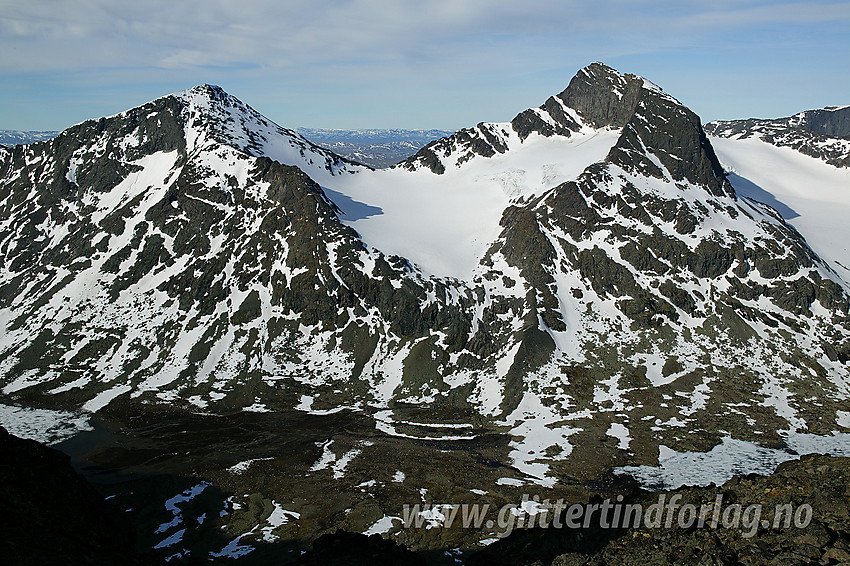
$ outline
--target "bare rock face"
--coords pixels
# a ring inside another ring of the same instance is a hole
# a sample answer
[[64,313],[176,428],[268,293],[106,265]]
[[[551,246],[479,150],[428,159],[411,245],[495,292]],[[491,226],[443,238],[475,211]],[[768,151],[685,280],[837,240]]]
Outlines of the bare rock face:
[[850,137],[850,106],[843,107],[833,107],[822,109],[806,111],[799,115],[800,123],[799,127],[812,132],[833,137],[841,137],[846,138]]
[[623,75],[601,63],[594,63],[581,71],[571,80],[569,86],[557,96],[567,107],[572,108],[586,121],[595,127],[610,127],[619,128],[625,126],[631,119],[637,107],[646,82],[639,76],[627,74]]

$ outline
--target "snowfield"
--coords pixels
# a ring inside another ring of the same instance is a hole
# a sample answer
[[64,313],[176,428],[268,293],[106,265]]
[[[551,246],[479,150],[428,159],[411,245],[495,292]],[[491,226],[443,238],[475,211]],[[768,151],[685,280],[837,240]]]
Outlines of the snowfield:
[[620,130],[586,128],[570,137],[557,136],[545,137],[535,133],[522,142],[508,123],[493,125],[508,135],[508,151],[489,158],[476,157],[467,162],[449,166],[444,174],[438,175],[423,167],[412,172],[401,168],[361,172],[350,176],[325,177],[323,185],[327,194],[343,212],[342,220],[354,228],[369,245],[386,253],[408,258],[429,274],[467,280],[490,245],[499,236],[502,211],[512,203],[538,196],[560,184],[576,179],[589,165],[603,160],[620,135]]

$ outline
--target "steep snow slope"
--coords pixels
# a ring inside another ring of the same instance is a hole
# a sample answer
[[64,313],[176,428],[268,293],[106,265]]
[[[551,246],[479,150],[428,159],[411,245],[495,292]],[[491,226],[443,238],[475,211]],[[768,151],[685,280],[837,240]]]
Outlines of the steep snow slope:
[[850,181],[850,167],[839,168],[791,148],[774,145],[756,137],[741,139],[712,136],[711,140],[724,167],[731,173],[730,180],[738,194],[772,206],[805,237],[809,244],[820,257],[826,259],[844,280],[850,279]]
[[312,143],[295,131],[274,124],[255,110],[225,92],[219,86],[203,85],[195,88],[173,94],[169,97],[179,102],[186,119],[184,129],[188,153],[214,150],[216,146],[222,144],[254,157],[264,156],[283,164],[296,166],[309,173],[314,180],[320,183],[341,175],[355,173],[368,168],[350,161]]

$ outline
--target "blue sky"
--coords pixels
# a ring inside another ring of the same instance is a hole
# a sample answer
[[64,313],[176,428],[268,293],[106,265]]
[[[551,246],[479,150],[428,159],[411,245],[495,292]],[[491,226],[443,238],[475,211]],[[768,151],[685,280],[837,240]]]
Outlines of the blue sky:
[[0,0],[0,129],[62,129],[86,119],[113,114],[166,94],[206,82],[219,85],[281,125],[348,128],[458,128],[484,121],[505,121],[563,89],[578,69],[598,59],[621,71],[644,75],[686,104],[704,119],[787,116],[803,109],[850,103],[850,2],[681,1],[617,0],[509,0],[264,0]]

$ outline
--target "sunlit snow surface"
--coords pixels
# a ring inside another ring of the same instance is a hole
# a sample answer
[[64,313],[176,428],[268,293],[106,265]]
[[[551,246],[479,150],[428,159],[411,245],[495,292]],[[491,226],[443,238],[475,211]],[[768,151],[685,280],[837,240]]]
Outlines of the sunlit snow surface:
[[9,433],[21,438],[31,439],[49,445],[56,444],[72,437],[82,431],[94,430],[89,421],[89,415],[71,412],[22,407],[0,404],[0,426],[6,429]]
[[846,280],[850,274],[850,176],[850,169],[834,167],[819,159],[805,155],[789,147],[778,147],[755,137],[742,139],[711,137],[710,140],[724,168],[731,172],[730,179],[738,194],[770,205],[782,214],[783,218],[796,228],[820,257],[828,261],[841,277]]
[[500,125],[508,141],[509,152],[488,158],[478,156],[457,166],[458,155],[450,155],[444,161],[447,170],[440,176],[423,167],[412,172],[401,168],[361,172],[355,175],[326,177],[323,183],[327,194],[343,212],[342,220],[357,230],[366,243],[386,253],[403,256],[434,275],[468,279],[479,260],[500,233],[499,221],[505,208],[519,199],[536,196],[560,184],[577,178],[589,165],[603,160],[620,135],[620,130],[586,128],[570,137],[557,136],[545,137],[535,133],[522,142],[508,124]]

